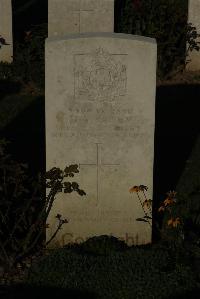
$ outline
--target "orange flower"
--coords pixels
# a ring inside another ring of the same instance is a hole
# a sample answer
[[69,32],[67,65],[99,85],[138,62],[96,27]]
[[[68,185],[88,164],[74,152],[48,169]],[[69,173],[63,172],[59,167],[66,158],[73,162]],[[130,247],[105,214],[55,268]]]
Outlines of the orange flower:
[[129,190],[130,193],[144,191],[144,190],[147,191],[148,187],[144,186],[145,185],[141,185],[139,186],[135,186],[130,189]]
[[173,226],[176,227],[178,227],[176,226],[180,224],[180,218],[178,216],[174,221]]
[[165,206],[173,204],[175,202],[173,198],[168,197],[164,200],[164,204]]
[[147,208],[151,207],[152,203],[152,200],[151,199],[147,200],[147,199],[143,202],[142,206],[143,204],[143,207],[147,207]]
[[139,187],[141,192],[142,191],[147,191],[148,189],[148,187],[143,185],[141,185]]
[[129,189],[130,194],[131,193],[135,192],[139,192],[140,191],[140,187],[139,186],[135,186]]
[[165,207],[164,206],[160,206],[160,209],[159,207],[158,212],[164,211],[165,209]]
[[177,227],[180,223],[180,219],[178,216],[177,218],[173,218],[169,219],[167,223],[169,227],[171,224],[173,227]]
[[168,197],[171,198],[175,198],[176,194],[178,193],[174,191],[170,191],[168,192],[167,193]]
[[171,219],[173,218],[169,219],[167,223],[168,225],[169,226],[173,224],[173,219]]

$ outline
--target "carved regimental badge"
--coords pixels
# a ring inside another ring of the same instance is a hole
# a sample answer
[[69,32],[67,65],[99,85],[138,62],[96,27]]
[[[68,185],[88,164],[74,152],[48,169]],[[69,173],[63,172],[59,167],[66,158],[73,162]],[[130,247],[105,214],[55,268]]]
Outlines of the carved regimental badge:
[[98,99],[112,100],[116,97],[126,95],[127,75],[126,65],[121,62],[124,55],[118,54],[111,54],[106,51],[102,48],[98,48],[97,50],[90,54],[81,54],[75,55],[74,59],[75,91],[75,97],[82,97],[85,99],[93,100]]

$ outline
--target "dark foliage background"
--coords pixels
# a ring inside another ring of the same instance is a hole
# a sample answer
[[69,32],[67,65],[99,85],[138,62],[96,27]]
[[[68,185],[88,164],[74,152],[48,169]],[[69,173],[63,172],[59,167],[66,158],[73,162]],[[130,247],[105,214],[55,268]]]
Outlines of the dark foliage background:
[[187,19],[188,1],[186,0],[116,0],[115,12],[116,16],[115,21],[115,32],[119,32],[139,35],[156,38],[158,46],[158,54],[157,58],[158,60],[157,77],[162,78],[169,77],[175,71],[178,69],[183,69],[185,64],[186,41],[187,29]]

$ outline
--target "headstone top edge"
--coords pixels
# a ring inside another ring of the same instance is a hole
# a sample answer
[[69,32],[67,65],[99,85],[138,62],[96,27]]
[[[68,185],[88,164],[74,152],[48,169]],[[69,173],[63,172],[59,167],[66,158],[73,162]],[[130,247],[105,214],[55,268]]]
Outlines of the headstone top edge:
[[87,33],[70,34],[64,35],[66,36],[49,37],[46,39],[46,43],[52,42],[61,41],[72,39],[91,38],[99,37],[100,38],[114,38],[121,39],[132,40],[150,43],[154,44],[158,44],[157,43],[155,38],[151,38],[149,37],[136,35],[119,33],[105,32],[99,32],[95,33],[85,32]]

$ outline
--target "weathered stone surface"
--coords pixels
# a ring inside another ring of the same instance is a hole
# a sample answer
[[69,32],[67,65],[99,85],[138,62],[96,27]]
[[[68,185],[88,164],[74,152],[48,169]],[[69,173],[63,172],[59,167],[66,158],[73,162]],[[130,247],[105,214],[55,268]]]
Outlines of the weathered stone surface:
[[[189,0],[188,3],[188,23],[192,23],[192,25],[196,27],[198,33],[200,34],[200,0]],[[191,59],[191,61],[186,65],[187,70],[192,71],[196,71],[200,70],[200,51],[193,50],[189,55],[189,59]],[[196,41],[199,41],[200,43],[200,38]]]
[[46,154],[47,170],[56,167],[64,169],[66,165],[75,164],[80,165],[80,173],[73,178],[87,194],[84,198],[75,193],[67,194],[58,193],[53,208],[48,220],[51,228],[46,231],[48,240],[56,227],[55,215],[59,213],[69,220],[69,224],[65,224],[55,240],[61,245],[71,242],[80,242],[91,236],[106,234],[116,236],[125,240],[129,245],[136,244],[143,244],[151,242],[151,227],[146,223],[136,221],[136,218],[145,216],[136,194],[129,194],[129,187],[142,184],[149,187],[148,198],[152,198],[153,174],[155,98],[156,72],[156,44],[154,39],[121,34],[104,33],[94,34],[75,34],[64,38],[49,38],[46,42]]
[[0,61],[7,62],[12,62],[13,58],[13,48],[12,29],[12,11],[11,0],[0,0],[0,37],[4,39],[7,45],[2,45],[2,46],[0,50]]
[[114,32],[114,0],[56,0],[49,0],[48,5],[48,33],[49,37],[54,36],[64,36],[69,33],[97,32]]

